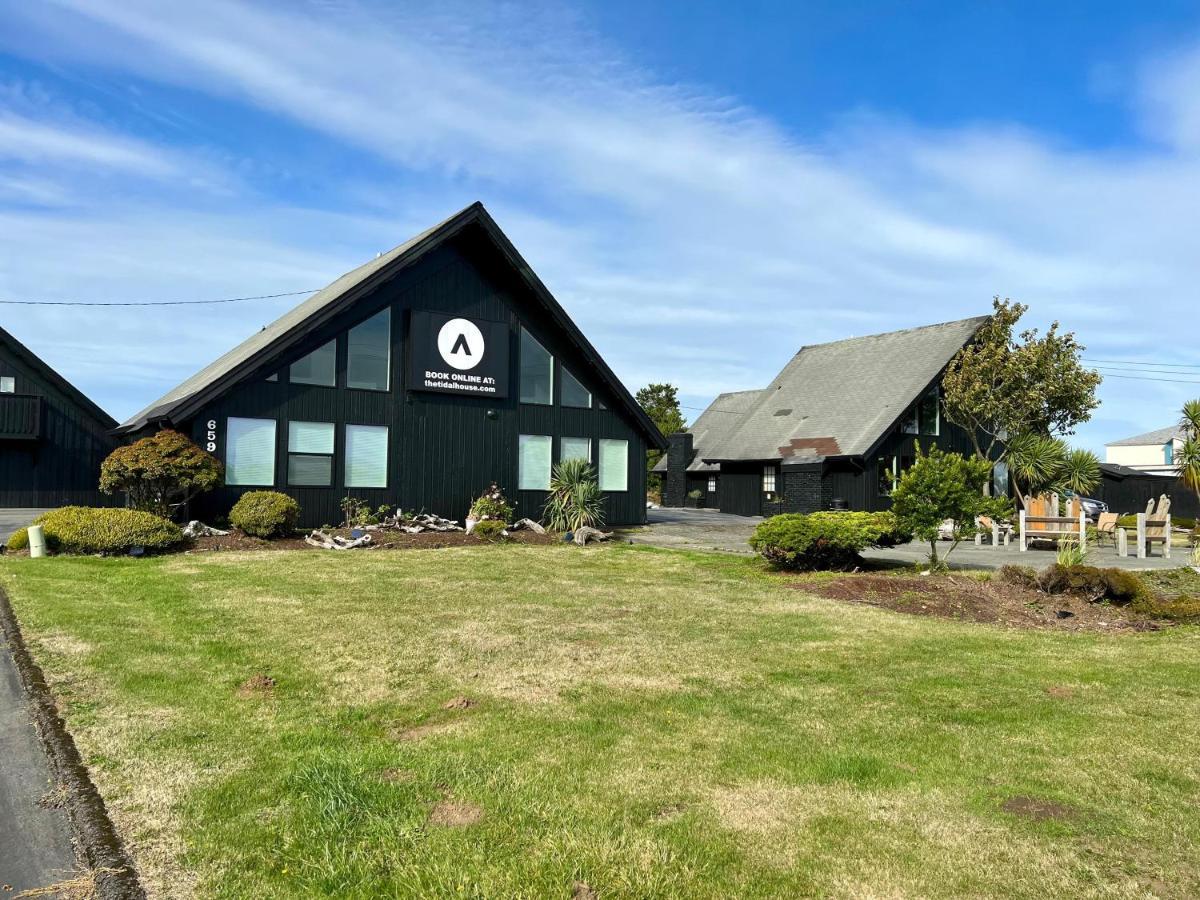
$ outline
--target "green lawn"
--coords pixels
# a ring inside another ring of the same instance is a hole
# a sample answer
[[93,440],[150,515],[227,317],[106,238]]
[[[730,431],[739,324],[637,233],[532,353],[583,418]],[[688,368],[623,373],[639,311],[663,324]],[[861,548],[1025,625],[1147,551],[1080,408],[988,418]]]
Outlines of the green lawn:
[[[903,615],[808,597],[751,559],[618,547],[599,548],[494,546],[431,551],[194,554],[153,559],[0,559],[0,578],[60,699],[72,730],[153,894],[198,897],[385,896],[569,897],[584,882],[601,898],[669,896],[1196,896],[1200,888],[1200,627],[1113,636],[1018,631]],[[260,672],[277,680],[273,691],[247,692],[238,687]],[[457,696],[475,705],[444,709]]]

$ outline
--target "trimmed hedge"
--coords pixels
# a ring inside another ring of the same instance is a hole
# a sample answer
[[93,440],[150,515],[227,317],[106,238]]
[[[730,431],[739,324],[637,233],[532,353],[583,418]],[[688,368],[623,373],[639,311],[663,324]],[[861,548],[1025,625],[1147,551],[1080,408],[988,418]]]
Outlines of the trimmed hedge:
[[[33,521],[43,526],[48,549],[54,552],[73,554],[124,554],[135,548],[142,548],[147,551],[166,550],[182,541],[183,535],[178,526],[154,514],[138,510],[118,508],[97,508],[70,506],[47,512]],[[10,537],[7,546],[9,550],[22,550],[28,547],[28,529],[21,529]]]
[[795,570],[851,568],[861,561],[860,552],[868,547],[886,547],[908,542],[913,536],[900,528],[894,515],[889,512],[819,512],[808,514],[785,514],[772,517],[759,524],[750,540],[751,547],[775,567]]
[[295,530],[301,509],[297,501],[287,495],[272,491],[251,491],[242,495],[230,511],[230,523],[248,535],[261,538],[284,537],[289,535]]

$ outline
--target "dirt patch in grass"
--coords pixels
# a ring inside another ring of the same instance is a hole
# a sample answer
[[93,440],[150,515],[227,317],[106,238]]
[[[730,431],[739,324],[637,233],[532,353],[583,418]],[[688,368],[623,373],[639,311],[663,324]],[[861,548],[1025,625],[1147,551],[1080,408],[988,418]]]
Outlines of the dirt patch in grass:
[[237,689],[237,696],[244,698],[263,697],[272,695],[277,685],[276,680],[268,675],[260,673],[252,676],[244,681]]
[[466,827],[477,823],[483,818],[484,812],[482,808],[474,804],[447,798],[435,804],[430,814],[429,821],[431,825],[446,827]]
[[1013,796],[1000,805],[1002,810],[1013,815],[1035,821],[1069,821],[1079,818],[1078,811],[1067,805],[1028,796]]
[[585,882],[577,881],[573,885],[571,895],[572,900],[598,900],[599,894],[589,885]]
[[464,696],[460,695],[455,697],[443,704],[442,708],[446,710],[467,710],[473,708],[478,705],[478,701]]
[[1067,594],[1052,595],[996,580],[978,580],[971,577],[864,574],[828,579],[803,580],[792,585],[797,589],[831,599],[871,605],[909,614],[1034,629],[1113,632],[1158,630],[1165,624],[1124,607],[1089,602],[1084,598]]

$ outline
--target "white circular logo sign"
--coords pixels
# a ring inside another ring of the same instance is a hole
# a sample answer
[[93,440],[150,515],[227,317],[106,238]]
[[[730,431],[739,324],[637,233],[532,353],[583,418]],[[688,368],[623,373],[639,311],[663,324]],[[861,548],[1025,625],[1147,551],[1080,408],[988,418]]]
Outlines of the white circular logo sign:
[[449,321],[440,329],[437,340],[439,353],[447,364],[459,370],[471,370],[481,361],[484,351],[485,343],[480,329],[472,322],[463,318],[456,318]]

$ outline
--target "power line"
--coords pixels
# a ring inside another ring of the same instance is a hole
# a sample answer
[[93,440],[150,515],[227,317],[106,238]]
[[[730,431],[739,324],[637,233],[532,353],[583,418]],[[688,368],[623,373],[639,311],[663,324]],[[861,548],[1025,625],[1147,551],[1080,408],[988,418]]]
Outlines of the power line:
[[1104,378],[1117,378],[1131,380],[1136,380],[1152,382],[1169,383],[1200,384],[1200,379],[1175,379],[1154,377],[1146,375],[1140,375],[1118,374],[1114,372],[1100,372]]
[[71,307],[134,307],[218,304],[296,296],[316,293],[317,289],[309,290],[208,300],[152,301],[127,301],[107,302],[83,301],[16,300],[0,299],[0,304],[10,305]]
[[1147,361],[1121,360],[1108,360],[1100,359],[1082,358],[1082,361],[1091,363],[1117,365],[1135,367],[1168,368],[1200,369],[1200,364],[1167,363]]

